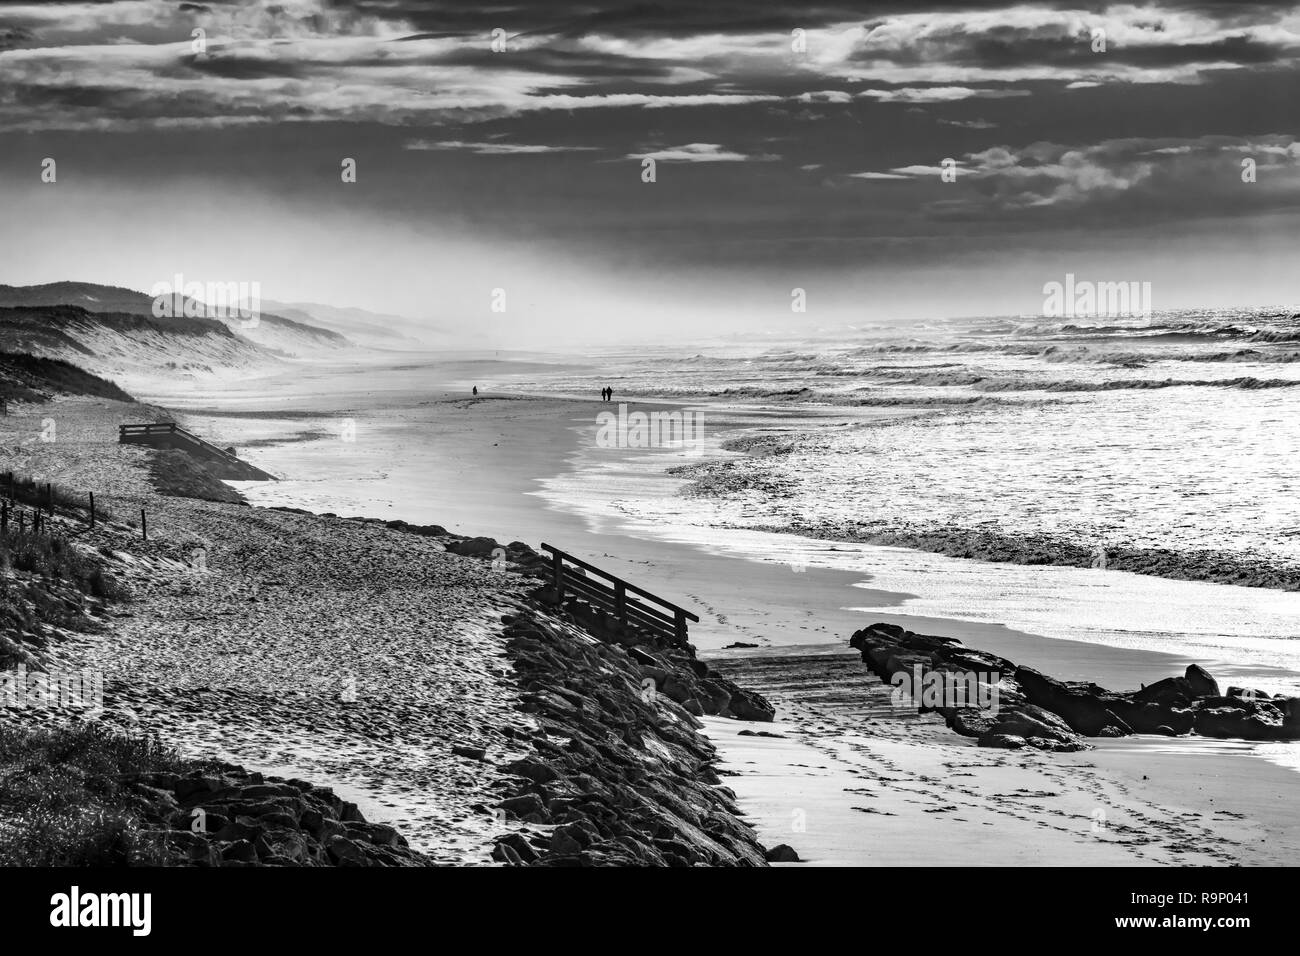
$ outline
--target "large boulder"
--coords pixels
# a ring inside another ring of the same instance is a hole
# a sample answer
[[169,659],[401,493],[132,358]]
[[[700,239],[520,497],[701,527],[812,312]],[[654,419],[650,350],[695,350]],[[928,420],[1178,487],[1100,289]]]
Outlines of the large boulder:
[[1196,733],[1202,736],[1221,738],[1240,738],[1250,740],[1268,740],[1281,736],[1282,722],[1276,715],[1228,706],[1198,708],[1195,713],[1193,727]]
[[1194,697],[1220,697],[1219,686],[1213,677],[1203,668],[1195,664],[1191,664],[1186,668],[1185,677],[1190,695]]
[[476,557],[491,557],[494,551],[500,547],[499,543],[494,539],[489,537],[474,537],[467,539],[448,543],[447,550],[457,555]]
[[1112,707],[1121,700],[1120,696],[1092,683],[1067,683],[1056,680],[1030,667],[1018,667],[1015,671],[1015,678],[1028,701],[1057,715],[1074,731],[1085,736],[1100,736],[1105,731],[1132,732],[1127,722],[1113,711]]
[[1129,695],[1133,700],[1142,703],[1154,703],[1162,707],[1186,707],[1192,699],[1191,686],[1185,677],[1171,677],[1145,686]]
[[726,715],[745,721],[770,722],[774,719],[775,709],[767,700],[757,694],[734,686],[728,706]]
[[1030,704],[1016,711],[999,713],[997,721],[991,729],[992,734],[1018,736],[1028,739],[1039,738],[1069,745],[1082,744],[1078,736],[1060,717],[1042,708]]

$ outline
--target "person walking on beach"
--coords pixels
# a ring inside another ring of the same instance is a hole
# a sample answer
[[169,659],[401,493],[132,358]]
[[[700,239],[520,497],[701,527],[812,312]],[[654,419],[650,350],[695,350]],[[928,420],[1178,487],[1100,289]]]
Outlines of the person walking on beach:
[[612,401],[613,390],[611,386],[606,388],[607,397],[607,401],[613,402]]
[[476,396],[478,395],[478,391],[477,386],[474,386],[472,392],[473,395]]

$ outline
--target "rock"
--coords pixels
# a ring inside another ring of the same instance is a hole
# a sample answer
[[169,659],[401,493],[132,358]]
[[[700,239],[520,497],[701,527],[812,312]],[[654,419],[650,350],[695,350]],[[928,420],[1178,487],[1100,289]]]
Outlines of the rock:
[[509,813],[521,818],[531,815],[546,815],[545,808],[540,798],[535,794],[528,793],[519,796],[511,797],[501,801],[498,806]]
[[1221,695],[1216,681],[1208,672],[1198,665],[1192,663],[1187,668],[1184,676],[1191,696],[1196,697],[1217,697]]
[[525,864],[533,862],[541,857],[532,844],[519,833],[511,833],[500,837],[496,841],[498,846],[507,846],[514,852],[521,862]]
[[1109,709],[1120,697],[1094,684],[1068,683],[1058,681],[1028,667],[1017,667],[1014,672],[1015,680],[1029,702],[1059,716],[1075,732],[1084,736],[1098,736],[1104,728],[1110,727],[1129,732],[1128,724]]
[[569,827],[559,827],[552,833],[549,848],[550,852],[556,854],[574,854],[580,852],[584,847],[584,843],[575,838],[573,829]]
[[1226,696],[1231,697],[1240,697],[1250,699],[1256,699],[1267,700],[1272,699],[1270,694],[1256,689],[1250,689],[1233,686],[1229,686],[1226,691]]
[[451,748],[453,754],[477,761],[483,761],[486,757],[486,752],[485,748],[462,745],[455,745]]
[[997,722],[991,730],[994,734],[1046,739],[1068,744],[1082,743],[1078,737],[1062,719],[1053,713],[1030,703],[1018,711],[999,713]]
[[256,860],[257,854],[253,843],[246,839],[242,839],[234,842],[225,847],[222,853],[223,860],[231,860],[249,862]]
[[1269,740],[1281,736],[1282,722],[1279,717],[1261,710],[1246,710],[1235,707],[1210,707],[1197,709],[1194,716],[1193,730],[1203,736],[1220,738],[1231,737],[1253,740]]
[[509,865],[518,866],[523,865],[523,861],[517,851],[510,846],[503,843],[498,842],[495,846],[491,855],[492,859]]
[[979,738],[977,742],[978,746],[1009,749],[1021,749],[1027,746],[1027,742],[1023,737],[998,733],[987,733]]
[[775,708],[763,698],[757,694],[735,687],[729,702],[727,715],[744,721],[770,722],[774,720]]
[[184,801],[195,795],[213,793],[224,788],[224,785],[220,779],[206,776],[185,777],[177,780],[174,791],[178,800]]
[[495,539],[488,537],[474,537],[466,540],[450,543],[447,546],[448,551],[458,555],[476,557],[491,557],[496,549],[501,547]]
[[704,710],[712,715],[725,713],[729,708],[732,696],[722,683],[714,679],[708,679],[700,682],[697,687]]
[[553,767],[535,758],[527,757],[504,765],[500,768],[505,773],[518,775],[539,784],[544,784],[559,779],[560,775]]
[[338,866],[365,866],[368,861],[366,856],[358,845],[353,841],[344,836],[333,836],[326,842],[325,847],[331,861]]
[[638,663],[650,666],[660,667],[664,664],[660,659],[638,647],[632,646],[627,649],[628,656]]
[[980,737],[991,732],[998,722],[998,718],[986,711],[975,708],[951,708],[951,714],[947,719],[950,728],[958,734],[971,737]]
[[780,844],[765,851],[764,857],[767,862],[777,862],[781,863],[794,862],[801,862],[801,859],[793,848],[786,844]]
[[1190,685],[1186,679],[1174,677],[1165,679],[1146,686],[1130,695],[1133,700],[1142,703],[1151,702],[1163,707],[1182,707],[1187,705],[1192,697]]
[[351,838],[378,846],[405,848],[407,842],[393,827],[384,824],[353,821],[346,824],[348,834]]

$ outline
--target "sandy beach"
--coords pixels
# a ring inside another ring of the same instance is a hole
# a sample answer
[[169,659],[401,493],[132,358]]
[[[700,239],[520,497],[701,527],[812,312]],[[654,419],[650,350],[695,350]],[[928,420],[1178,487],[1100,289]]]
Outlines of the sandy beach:
[[[463,391],[407,394],[393,388],[380,403],[359,401],[324,410],[356,425],[356,441],[309,435],[312,418],[269,412],[258,396],[209,396],[186,421],[223,444],[249,443],[247,458],[287,480],[243,486],[255,503],[442,523],[453,530],[554,544],[702,612],[691,638],[709,657],[736,667],[741,683],[770,695],[778,707],[778,738],[739,736],[744,726],[710,718],[707,730],[721,748],[742,806],[766,843],[789,842],[815,864],[926,863],[969,865],[1027,862],[1054,864],[1281,863],[1295,858],[1295,816],[1285,798],[1299,784],[1293,746],[1140,738],[1098,742],[1097,749],[1074,755],[990,753],[951,733],[938,721],[884,712],[869,702],[884,686],[842,653],[852,631],[876,620],[959,638],[969,645],[1027,663],[1063,679],[1087,679],[1120,689],[1167,677],[1195,661],[1223,676],[1290,685],[1298,676],[1286,666],[1231,666],[1230,653],[1206,654],[1196,647],[1158,652],[1138,641],[1122,647],[1007,627],[996,620],[911,615],[907,575],[844,570],[845,555],[869,554],[875,566],[929,567],[932,575],[975,563],[891,549],[786,540],[792,562],[780,563],[738,535],[693,542],[645,532],[639,516],[620,517],[617,478],[598,509],[564,508],[555,490],[589,454],[598,400]],[[1124,584],[1161,601],[1160,588],[1177,586],[1200,601],[1251,589],[1142,579]],[[430,430],[434,442],[403,442],[402,435]],[[1247,799],[1233,783],[1244,775],[1256,782]],[[754,650],[722,650],[736,641],[761,645]],[[808,695],[814,687],[826,687],[830,702]],[[791,830],[794,812],[802,812],[804,830]]]
[[[122,557],[121,574],[137,583],[135,600],[120,608],[103,634],[87,635],[53,646],[55,667],[104,673],[104,723],[133,733],[157,733],[189,756],[216,756],[280,775],[321,780],[360,806],[370,820],[398,825],[414,846],[445,862],[485,862],[489,837],[500,830],[493,815],[470,807],[492,801],[493,765],[453,755],[452,747],[490,747],[504,755],[523,752],[501,729],[525,726],[497,629],[519,587],[484,563],[454,558],[434,540],[388,532],[387,528],[155,494],[142,474],[147,450],[115,443],[118,422],[138,420],[142,410],[119,404],[70,400],[5,417],[0,438],[16,467],[97,494],[97,505],[125,518],[148,510],[149,540]],[[43,418],[60,422],[59,441],[32,441]],[[80,539],[115,544],[116,538],[102,527]],[[38,709],[17,714],[39,721],[46,713]]]

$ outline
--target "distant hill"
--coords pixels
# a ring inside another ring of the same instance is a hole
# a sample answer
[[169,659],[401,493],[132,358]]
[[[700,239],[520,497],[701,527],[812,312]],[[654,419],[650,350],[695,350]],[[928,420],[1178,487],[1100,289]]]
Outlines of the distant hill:
[[27,286],[12,286],[0,284],[0,307],[76,305],[92,312],[106,312],[129,313],[152,315],[152,299],[143,293],[128,289],[81,282],[59,282],[50,284]]
[[[33,286],[0,285],[0,307],[29,307],[76,306],[95,314],[131,314],[153,318],[153,298],[145,293],[119,287],[71,281]],[[311,354],[324,350],[344,348],[352,344],[340,332],[269,312],[263,303],[258,322],[253,327],[238,319],[211,319],[239,335],[274,351],[288,355]],[[159,322],[195,321],[178,317],[153,320]]]
[[56,394],[85,395],[133,403],[133,398],[112,382],[88,372],[66,361],[18,353],[0,351],[0,398],[8,402],[43,402]]
[[354,307],[338,307],[317,303],[264,301],[263,306],[279,315],[336,332],[360,344],[375,348],[403,349],[413,346],[440,344],[452,334],[436,324],[422,322],[398,315],[372,312]]
[[95,313],[76,305],[0,308],[0,350],[27,353],[44,358],[69,360],[93,373],[125,381],[138,376],[179,375],[188,377],[230,368],[247,368],[276,361],[260,346],[235,334],[225,323],[213,319],[183,318],[156,319],[150,316],[130,313]]

